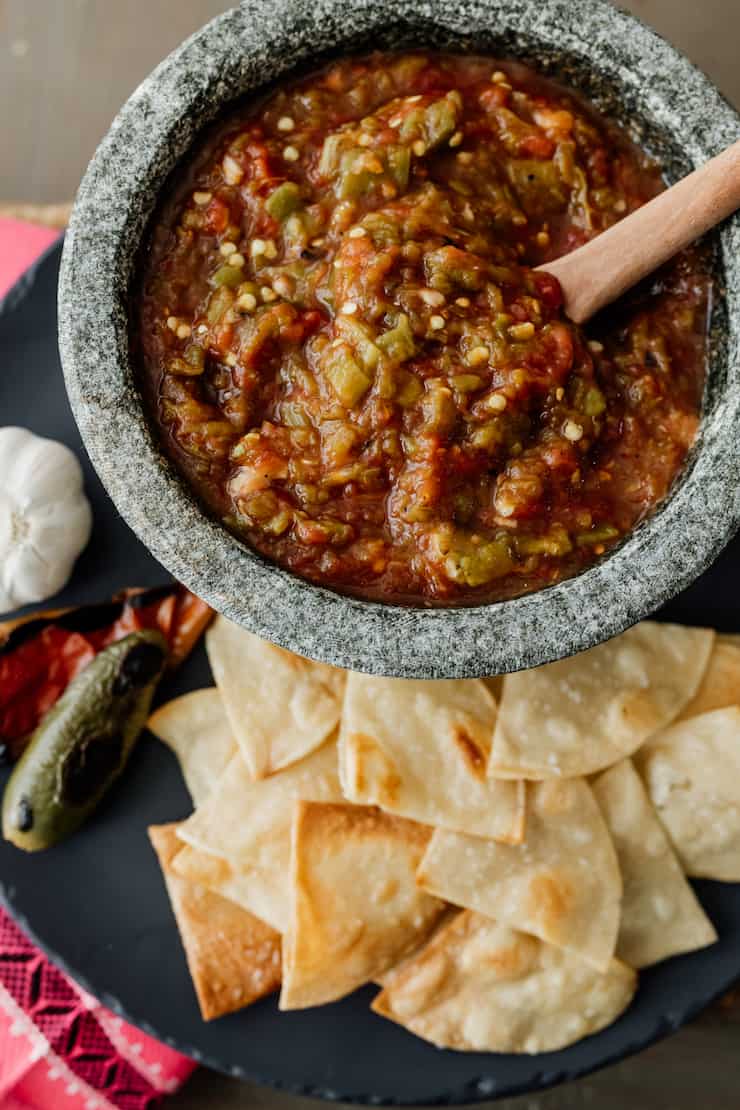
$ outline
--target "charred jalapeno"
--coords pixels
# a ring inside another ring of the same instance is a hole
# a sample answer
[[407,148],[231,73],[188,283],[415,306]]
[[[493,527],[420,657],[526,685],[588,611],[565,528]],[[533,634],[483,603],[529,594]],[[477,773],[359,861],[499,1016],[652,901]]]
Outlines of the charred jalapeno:
[[88,818],[123,768],[146,721],[154,692],[167,662],[168,648],[166,638],[156,630],[134,632],[101,651],[69,685],[60,699],[38,727],[8,782],[4,795],[2,821],[4,837],[23,850],[35,851],[50,847],[73,833]]

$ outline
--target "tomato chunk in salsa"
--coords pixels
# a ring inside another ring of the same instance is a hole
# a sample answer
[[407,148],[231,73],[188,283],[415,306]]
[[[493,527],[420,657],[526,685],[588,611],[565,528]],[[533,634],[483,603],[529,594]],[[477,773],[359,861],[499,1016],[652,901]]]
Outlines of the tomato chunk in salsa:
[[663,188],[659,168],[618,129],[573,94],[519,64],[480,57],[417,53],[341,60],[219,123],[183,170],[156,218],[141,269],[134,337],[139,346],[143,391],[168,451],[210,510],[264,555],[309,580],[364,596],[407,604],[468,604],[516,596],[573,575],[604,554],[663,498],[684,461],[698,427],[704,376],[710,272],[698,248],[683,254],[647,285],[583,330],[563,316],[559,283],[537,268],[600,233]]

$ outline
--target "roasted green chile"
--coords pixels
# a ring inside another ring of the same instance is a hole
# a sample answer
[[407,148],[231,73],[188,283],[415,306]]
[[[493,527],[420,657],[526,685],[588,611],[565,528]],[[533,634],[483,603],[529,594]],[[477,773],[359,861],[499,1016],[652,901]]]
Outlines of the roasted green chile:
[[3,836],[20,848],[31,852],[48,848],[74,833],[88,818],[123,769],[149,714],[152,698],[167,661],[168,645],[161,632],[147,630],[132,634],[106,648],[78,675],[36,730],[29,745],[10,778],[4,794],[2,820]]

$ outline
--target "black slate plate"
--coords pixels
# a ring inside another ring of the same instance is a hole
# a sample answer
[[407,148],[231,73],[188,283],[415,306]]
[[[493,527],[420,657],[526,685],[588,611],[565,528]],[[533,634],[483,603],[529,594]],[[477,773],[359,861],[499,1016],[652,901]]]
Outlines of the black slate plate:
[[[81,984],[134,1023],[208,1065],[231,1074],[307,1094],[370,1104],[461,1103],[535,1090],[586,1073],[621,1058],[676,1029],[740,977],[740,885],[697,883],[698,894],[720,933],[720,942],[710,949],[666,963],[642,975],[639,993],[629,1012],[611,1028],[563,1052],[533,1057],[458,1054],[438,1051],[374,1015],[367,1008],[374,991],[369,988],[340,1003],[304,1013],[279,1014],[274,999],[258,1004],[245,1012],[206,1025],[201,1022],[160,873],[146,836],[146,825],[185,817],[191,808],[175,762],[161,744],[144,737],[125,776],[94,820],[69,842],[48,853],[31,857],[0,841],[0,896],[20,923]],[[60,250],[54,247],[0,306],[0,424],[17,423],[67,442],[82,459],[95,515],[95,533],[59,603],[79,603],[103,598],[122,586],[156,584],[168,577],[118,516],[88,463],[66,401],[56,346],[56,284]],[[661,614],[667,618],[740,631],[740,594],[734,585],[740,542],[736,540],[708,573]],[[163,692],[168,697],[211,682],[202,647]]]

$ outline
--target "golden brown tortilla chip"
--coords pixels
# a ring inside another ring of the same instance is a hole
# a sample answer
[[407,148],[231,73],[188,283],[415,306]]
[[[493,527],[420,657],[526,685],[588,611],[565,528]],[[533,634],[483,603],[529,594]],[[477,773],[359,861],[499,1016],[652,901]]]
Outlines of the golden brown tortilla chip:
[[195,805],[199,805],[212,790],[237,748],[218,689],[213,687],[194,691],[165,703],[151,715],[147,723],[148,729],[171,749],[178,760],[183,777]]
[[488,773],[497,778],[525,778],[537,780],[593,774],[630,755],[651,735],[674,720],[694,696],[706,670],[714,638],[711,630],[645,621],[609,641],[576,656],[505,677]]
[[524,792],[522,784],[497,782],[488,778],[486,772],[496,714],[495,700],[481,680],[421,681],[385,678],[349,673],[340,736],[340,770],[345,797],[358,804],[377,805],[388,812],[422,823],[518,843],[523,836]]
[[572,954],[467,910],[442,927],[422,949],[384,977],[384,988],[371,1005],[373,1010],[437,1046],[465,1051],[537,1054],[563,1048],[611,1024],[628,1007],[636,988],[636,976],[633,970],[613,959],[603,974]]
[[614,953],[619,925],[621,878],[612,841],[591,790],[583,779],[569,779],[528,785],[526,840],[520,845],[506,845],[437,828],[418,871],[418,882],[429,892],[456,905],[479,912],[517,930],[530,933],[555,946],[565,948],[605,972]]
[[611,834],[619,862],[624,886],[620,926],[616,952],[618,958],[639,969],[659,962],[671,956],[705,947],[717,941],[717,934],[698,901],[683,872],[637,773],[629,760],[625,760],[600,775],[591,785]]
[[690,876],[732,882],[740,881],[740,708],[735,706],[710,712],[676,724],[652,737],[635,756],[635,765],[645,784],[652,803],[669,836],[685,872]]
[[344,671],[303,658],[273,645],[219,616],[206,633],[206,648],[216,684],[220,690],[233,733],[254,779],[261,779],[293,764],[321,746],[335,729],[340,717],[344,683]]
[[702,681],[695,695],[682,711],[677,720],[684,720],[715,710],[740,704],[740,638],[717,637]]
[[319,1005],[339,999],[367,982],[375,979],[425,939],[446,907],[420,890],[414,876],[431,834],[430,829],[370,807],[298,801],[295,808],[292,841],[292,900],[290,926],[284,942],[283,981],[279,1007],[286,1010]]
[[179,877],[172,869],[172,863],[182,847],[176,835],[177,823],[149,828],[149,836],[160,863],[202,1015],[206,1021],[240,1009],[277,989],[280,983],[281,944],[279,935],[257,918],[225,899]]
[[211,795],[178,830],[180,840],[208,855],[218,857],[228,863],[232,878],[239,886],[230,888],[234,897],[239,892],[239,903],[280,931],[285,932],[289,920],[290,860],[291,827],[294,802],[300,799],[310,801],[342,801],[342,794],[338,776],[336,739],[332,739],[316,751],[277,774],[258,782],[252,781],[241,754],[234,755]]

